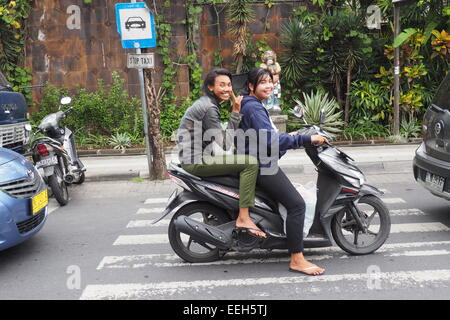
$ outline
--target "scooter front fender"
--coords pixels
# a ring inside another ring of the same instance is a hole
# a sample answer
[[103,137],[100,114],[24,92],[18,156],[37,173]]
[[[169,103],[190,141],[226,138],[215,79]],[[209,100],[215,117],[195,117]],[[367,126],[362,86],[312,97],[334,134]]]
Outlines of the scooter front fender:
[[360,190],[359,191],[359,195],[362,197],[368,195],[372,195],[381,196],[385,193],[375,187],[367,184],[363,184],[365,185],[362,185]]
[[189,203],[201,201],[202,199],[193,193],[191,192],[185,191],[185,190],[180,192],[177,188],[171,195],[168,200],[168,202],[165,209],[162,213],[160,217],[153,221],[152,224],[155,224],[169,215],[175,211]]

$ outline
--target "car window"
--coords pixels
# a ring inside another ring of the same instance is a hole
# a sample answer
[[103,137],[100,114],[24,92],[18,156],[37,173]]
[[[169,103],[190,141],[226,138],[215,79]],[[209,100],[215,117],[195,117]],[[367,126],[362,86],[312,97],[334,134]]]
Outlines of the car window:
[[440,108],[450,110],[450,72],[448,72],[448,74],[440,85],[436,94],[435,95],[432,103]]

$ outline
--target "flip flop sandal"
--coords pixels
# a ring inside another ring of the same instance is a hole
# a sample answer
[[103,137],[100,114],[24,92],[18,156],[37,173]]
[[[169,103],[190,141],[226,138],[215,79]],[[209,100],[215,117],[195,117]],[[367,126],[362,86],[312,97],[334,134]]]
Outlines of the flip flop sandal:
[[[236,235],[242,234],[244,233],[259,239],[266,239],[267,237],[267,235],[261,230],[252,228],[242,227],[235,227],[234,231],[238,234]],[[249,232],[251,231],[256,231],[254,232],[264,233],[264,235],[260,236],[253,232]]]
[[315,274],[314,273],[312,274],[306,272],[307,270],[316,269],[321,269],[320,267],[316,266],[311,266],[313,267],[309,267],[302,270],[292,269],[294,268],[289,268],[290,273],[291,272],[300,273],[307,275],[314,276],[318,275],[322,275],[324,272],[323,273]]

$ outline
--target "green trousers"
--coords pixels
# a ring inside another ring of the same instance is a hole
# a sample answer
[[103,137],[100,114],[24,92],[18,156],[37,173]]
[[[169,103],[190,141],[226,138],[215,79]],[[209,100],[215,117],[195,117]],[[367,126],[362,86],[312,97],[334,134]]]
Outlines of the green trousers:
[[239,173],[240,177],[239,188],[239,195],[240,193],[239,204],[240,208],[244,208],[253,207],[255,204],[255,191],[256,183],[259,167],[257,159],[253,156],[238,154],[240,155],[228,155],[211,157],[211,156],[203,158],[203,164],[198,164],[182,165],[183,169],[192,174],[202,177],[226,175]]

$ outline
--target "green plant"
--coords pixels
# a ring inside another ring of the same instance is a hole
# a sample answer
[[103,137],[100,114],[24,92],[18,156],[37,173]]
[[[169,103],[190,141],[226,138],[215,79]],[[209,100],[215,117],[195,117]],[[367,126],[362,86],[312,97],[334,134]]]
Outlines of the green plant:
[[320,116],[322,109],[325,113],[325,117],[324,122],[322,126],[324,130],[333,135],[341,132],[340,127],[344,124],[340,119],[342,115],[342,111],[339,111],[339,106],[334,98],[329,99],[328,94],[320,91],[311,92],[310,96],[309,94],[303,93],[303,101],[296,100],[297,105],[304,108],[305,113],[304,117],[308,124],[316,125],[320,125]]
[[350,122],[369,116],[372,120],[385,120],[389,119],[389,116],[392,111],[392,107],[389,98],[389,91],[379,84],[373,81],[353,81],[351,95],[352,108],[350,111]]
[[131,146],[131,138],[125,133],[116,133],[116,134],[112,136],[109,140],[109,144],[116,150],[121,150],[122,153],[125,153],[126,148],[132,147]]
[[421,127],[420,122],[416,119],[412,119],[412,121],[403,118],[400,125],[400,135],[406,139],[413,138],[411,137],[417,138],[421,133]]
[[[96,137],[107,137],[116,132],[124,132],[133,137],[143,137],[143,122],[140,99],[130,97],[124,89],[122,81],[117,73],[113,73],[113,82],[110,86],[106,86],[101,79],[99,82],[98,89],[92,93],[83,88],[78,88],[72,95],[73,100],[71,104],[73,111],[63,122],[73,130],[82,142],[91,145],[100,145],[99,141],[94,141]],[[49,84],[45,89],[39,112],[32,113],[30,117],[31,122],[35,125],[39,124],[43,117],[58,110],[60,98],[68,94],[67,88],[58,88]]]
[[361,139],[366,140],[378,138],[386,138],[390,136],[390,132],[389,126],[383,124],[377,121],[372,120],[369,116],[352,122],[342,131],[341,135],[344,139],[353,141]]
[[11,83],[14,90],[23,93],[29,104],[31,104],[31,92],[27,89],[21,89],[22,86],[27,86],[31,84],[31,77],[28,69],[23,68],[25,39],[27,32],[27,19],[31,10],[31,1],[27,0],[18,0],[14,1],[0,0],[0,68]]
[[238,0],[232,1],[228,4],[227,16],[229,23],[229,30],[231,34],[235,37],[233,48],[233,55],[237,61],[236,73],[241,73],[244,61],[244,57],[248,54],[247,48],[247,44],[249,40],[250,35],[248,29],[248,23],[254,19],[255,15],[250,5],[251,0]]

